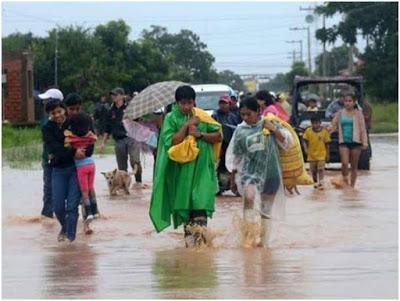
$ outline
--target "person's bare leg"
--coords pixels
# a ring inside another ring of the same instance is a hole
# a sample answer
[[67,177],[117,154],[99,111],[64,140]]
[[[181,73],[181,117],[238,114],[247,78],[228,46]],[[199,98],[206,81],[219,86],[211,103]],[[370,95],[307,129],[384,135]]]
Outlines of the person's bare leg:
[[355,149],[352,149],[350,152],[351,170],[351,187],[355,188],[354,187],[356,182],[357,177],[358,163],[361,151],[360,147]]
[[89,195],[90,205],[92,213],[96,219],[97,218],[99,217],[99,212],[97,204],[96,194],[94,188],[93,188],[89,190]]
[[319,186],[322,187],[323,185],[323,181],[324,177],[325,169],[320,169],[318,170],[319,182]]
[[[89,224],[92,221],[93,217],[90,207],[89,192],[81,192],[82,204],[83,225],[85,235],[86,234],[91,234],[94,232],[90,229]],[[91,218],[89,220],[88,216],[90,216],[91,214]]]
[[346,147],[340,147],[340,155],[342,167],[341,168],[343,180],[347,186],[349,184],[348,182],[348,178],[349,170],[348,172],[349,158],[349,149]]
[[311,172],[314,183],[314,187],[316,187],[316,185],[317,185],[319,181],[318,180],[318,172],[317,165],[313,163],[314,164],[310,165]]

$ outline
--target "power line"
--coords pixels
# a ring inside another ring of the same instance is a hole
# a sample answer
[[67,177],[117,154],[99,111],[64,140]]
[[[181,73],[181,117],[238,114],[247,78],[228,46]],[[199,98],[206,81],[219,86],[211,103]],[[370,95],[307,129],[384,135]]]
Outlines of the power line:
[[15,15],[20,16],[31,19],[34,21],[39,21],[41,20],[43,22],[55,24],[57,23],[56,21],[45,18],[40,17],[26,14],[21,13],[12,11],[8,9],[3,9],[3,12],[6,12],[11,13]]
[[[123,19],[130,22],[151,22],[155,21],[160,22],[212,22],[235,21],[257,21],[257,19],[270,19],[279,18],[280,20],[285,19],[300,19],[301,16],[297,15],[292,15],[280,16],[276,14],[267,15],[264,14],[260,15],[256,15],[249,17],[216,17],[204,18],[176,19],[164,19],[156,17],[152,18],[151,17],[143,18],[138,17],[132,18],[125,18],[123,17],[118,19]],[[46,20],[46,23],[49,19],[44,18],[39,15],[34,15],[22,14],[9,9],[3,9],[3,11],[13,13],[17,15],[24,16],[30,18]],[[95,23],[97,22],[102,23],[106,20],[102,19],[86,19],[85,21],[88,23]],[[57,22],[71,21],[70,17],[69,19],[58,19]],[[55,23],[55,20],[49,21]]]

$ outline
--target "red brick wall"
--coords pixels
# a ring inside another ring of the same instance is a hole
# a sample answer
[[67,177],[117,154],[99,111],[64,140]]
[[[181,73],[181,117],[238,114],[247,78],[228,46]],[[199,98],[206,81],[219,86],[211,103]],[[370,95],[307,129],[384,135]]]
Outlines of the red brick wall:
[[22,79],[22,59],[12,59],[14,60],[3,61],[3,74],[6,70],[7,74],[7,93],[4,97],[4,105],[3,107],[4,111],[3,115],[5,119],[11,122],[20,122],[24,121],[23,110],[23,102]]

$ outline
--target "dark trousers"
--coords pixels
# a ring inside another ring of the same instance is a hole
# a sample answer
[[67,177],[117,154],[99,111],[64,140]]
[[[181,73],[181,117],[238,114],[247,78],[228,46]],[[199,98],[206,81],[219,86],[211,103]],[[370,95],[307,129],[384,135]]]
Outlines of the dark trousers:
[[43,208],[41,213],[42,215],[51,216],[53,215],[52,194],[52,175],[53,167],[52,167],[47,164],[43,162],[42,164],[43,172]]
[[71,241],[75,240],[78,218],[79,215],[78,210],[81,196],[75,167],[69,167],[67,168],[53,168],[52,177],[52,188],[53,206],[55,214],[62,228],[62,232],[66,234],[67,238]]
[[142,168],[140,162],[140,148],[139,144],[134,139],[127,137],[115,141],[115,151],[118,168],[119,170],[123,170],[128,171],[128,155],[129,157],[129,161],[133,170],[135,164],[138,164],[137,168],[138,168],[137,172],[135,176],[136,182],[141,183],[142,181]]
[[229,142],[227,142],[223,141],[222,144],[220,154],[220,158],[219,163],[217,168],[217,172],[219,173],[223,173],[228,171],[226,167],[226,152],[229,145]]

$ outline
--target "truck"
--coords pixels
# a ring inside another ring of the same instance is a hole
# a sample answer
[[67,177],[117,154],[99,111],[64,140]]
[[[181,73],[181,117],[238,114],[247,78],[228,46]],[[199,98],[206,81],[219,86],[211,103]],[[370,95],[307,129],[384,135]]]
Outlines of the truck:
[[[301,142],[305,129],[311,126],[311,116],[318,114],[324,127],[329,127],[332,117],[326,117],[326,109],[330,103],[338,99],[340,91],[351,89],[355,94],[359,108],[363,110],[365,106],[364,99],[363,78],[359,76],[346,77],[342,76],[328,77],[308,77],[296,76],[294,80],[291,96],[291,116],[290,123],[295,129],[298,136]],[[340,161],[338,137],[338,133],[332,133],[329,147],[330,151],[330,163],[336,163]],[[368,138],[368,148],[362,151],[359,159],[358,168],[364,170],[370,170],[370,162],[372,155],[372,150],[369,141],[369,135],[367,132]],[[317,111],[306,111],[306,104],[309,98],[317,98],[318,106]]]

